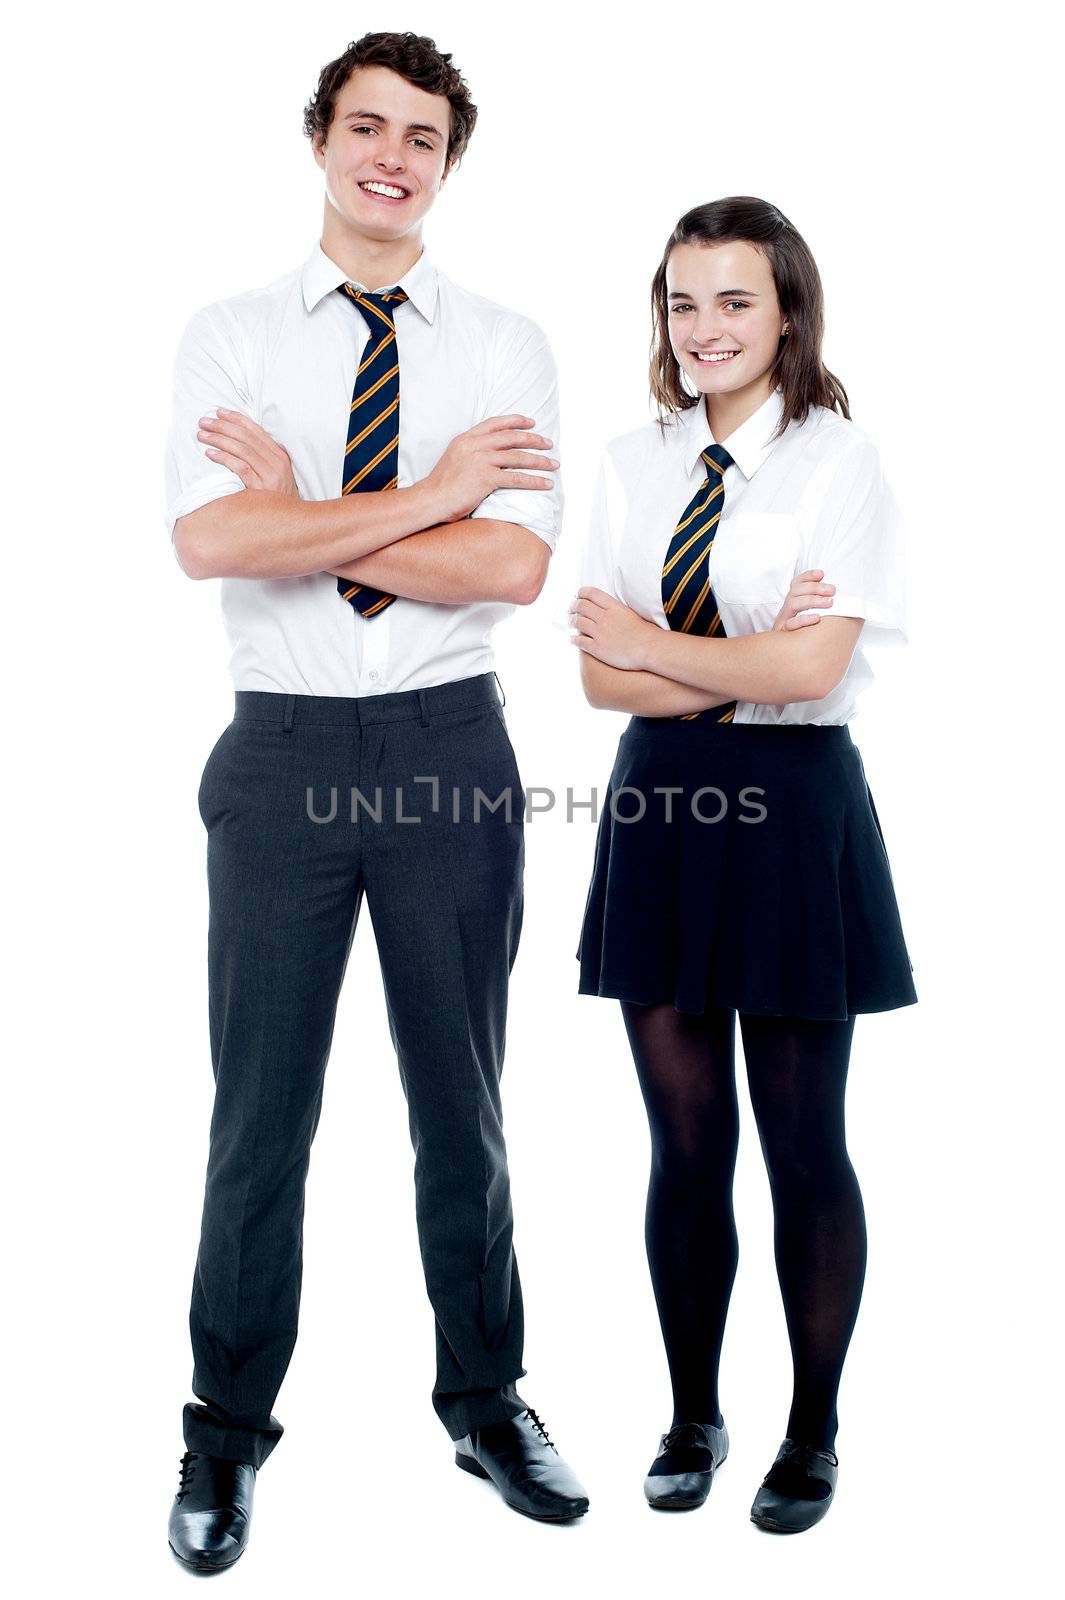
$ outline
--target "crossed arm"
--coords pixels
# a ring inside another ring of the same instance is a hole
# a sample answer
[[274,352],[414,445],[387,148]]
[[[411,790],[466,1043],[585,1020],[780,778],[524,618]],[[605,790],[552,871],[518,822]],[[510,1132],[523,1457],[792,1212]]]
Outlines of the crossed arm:
[[520,524],[468,515],[496,488],[548,489],[552,480],[531,473],[555,472],[558,463],[538,453],[552,444],[531,431],[534,419],[518,416],[492,418],[457,437],[428,477],[407,488],[345,496],[325,502],[300,499],[288,454],[280,444],[244,414],[218,407],[219,417],[203,417],[197,438],[210,441],[206,454],[238,475],[246,488],[222,497],[177,520],[173,541],[181,567],[191,577],[285,577],[327,572],[410,598],[456,604],[483,599],[530,605],[542,589],[551,553],[546,541]]
[[825,698],[845,675],[863,624],[860,618],[828,617],[806,608],[832,605],[821,569],[807,571],[797,576],[770,632],[734,638],[703,638],[661,628],[597,587],[580,588],[571,608],[572,641],[581,651],[582,687],[591,706],[653,717],[707,710],[740,699],[755,703],[784,704]]
[[485,518],[465,518],[453,523],[428,527],[369,554],[325,569],[373,588],[414,599],[456,604],[480,600],[498,600],[521,605],[531,604],[538,597],[546,577],[551,552],[545,541],[522,525]]

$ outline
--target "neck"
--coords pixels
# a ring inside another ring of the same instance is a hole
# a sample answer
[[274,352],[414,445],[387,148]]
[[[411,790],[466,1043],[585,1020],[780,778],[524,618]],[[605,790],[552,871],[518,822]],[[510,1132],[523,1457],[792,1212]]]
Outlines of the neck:
[[363,285],[370,292],[393,286],[414,264],[422,253],[421,228],[396,240],[375,240],[354,230],[327,201],[320,247],[328,257],[343,269],[348,278]]
[[715,442],[721,444],[759,409],[772,393],[773,385],[768,375],[763,377],[737,391],[720,394],[706,394],[705,404],[708,423]]

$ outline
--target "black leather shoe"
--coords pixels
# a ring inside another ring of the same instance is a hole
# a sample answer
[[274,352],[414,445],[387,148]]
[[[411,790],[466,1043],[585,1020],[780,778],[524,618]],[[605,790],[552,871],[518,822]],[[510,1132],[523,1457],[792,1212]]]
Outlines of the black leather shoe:
[[659,1452],[644,1481],[644,1491],[650,1507],[660,1510],[686,1510],[700,1507],[707,1498],[715,1470],[727,1458],[729,1443],[726,1425],[686,1422],[674,1426],[661,1437]]
[[838,1459],[834,1451],[818,1449],[785,1437],[774,1462],[757,1493],[751,1509],[751,1520],[767,1531],[785,1533],[804,1531],[824,1517],[832,1500],[837,1480]]
[[545,1521],[568,1521],[582,1516],[589,1509],[589,1500],[580,1482],[559,1454],[535,1412],[529,1408],[519,1416],[474,1430],[456,1443],[456,1464],[465,1471],[494,1482],[508,1506],[528,1516]]
[[186,1451],[181,1459],[179,1487],[169,1517],[169,1543],[176,1556],[187,1566],[199,1571],[214,1571],[233,1565],[243,1552],[248,1541],[256,1470],[254,1465]]

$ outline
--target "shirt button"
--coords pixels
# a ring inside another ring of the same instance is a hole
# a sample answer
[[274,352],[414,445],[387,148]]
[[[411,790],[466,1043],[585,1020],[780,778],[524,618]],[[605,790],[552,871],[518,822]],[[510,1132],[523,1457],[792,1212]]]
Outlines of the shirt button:
[[379,679],[380,675],[379,671],[376,669],[371,669],[368,674],[369,679],[375,682]]

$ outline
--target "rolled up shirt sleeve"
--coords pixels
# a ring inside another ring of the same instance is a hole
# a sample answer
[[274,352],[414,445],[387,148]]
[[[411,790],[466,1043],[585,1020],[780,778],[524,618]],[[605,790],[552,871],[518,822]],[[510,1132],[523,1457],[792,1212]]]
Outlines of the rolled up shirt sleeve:
[[[521,317],[499,339],[494,355],[492,376],[488,395],[486,417],[521,415],[533,418],[535,433],[552,440],[552,450],[544,453],[560,460],[558,379],[555,361],[543,334],[537,325]],[[539,536],[553,553],[560,531],[563,499],[559,470],[543,474],[551,479],[552,486],[548,491],[507,488],[494,491],[470,513],[472,517],[484,517],[517,524]]]
[[211,304],[195,312],[183,331],[174,362],[171,417],[165,457],[165,521],[172,540],[177,519],[222,496],[242,491],[246,487],[235,473],[205,455],[206,446],[197,438],[201,419],[220,406],[240,411],[254,418],[255,412],[236,330],[227,328],[221,306]]
[[803,568],[823,568],[824,581],[836,586],[832,606],[819,614],[864,618],[861,647],[873,644],[897,646],[907,643],[905,572],[905,523],[892,491],[885,478],[878,451],[871,441],[863,438],[851,445],[836,461],[823,464],[816,512],[805,542]]

